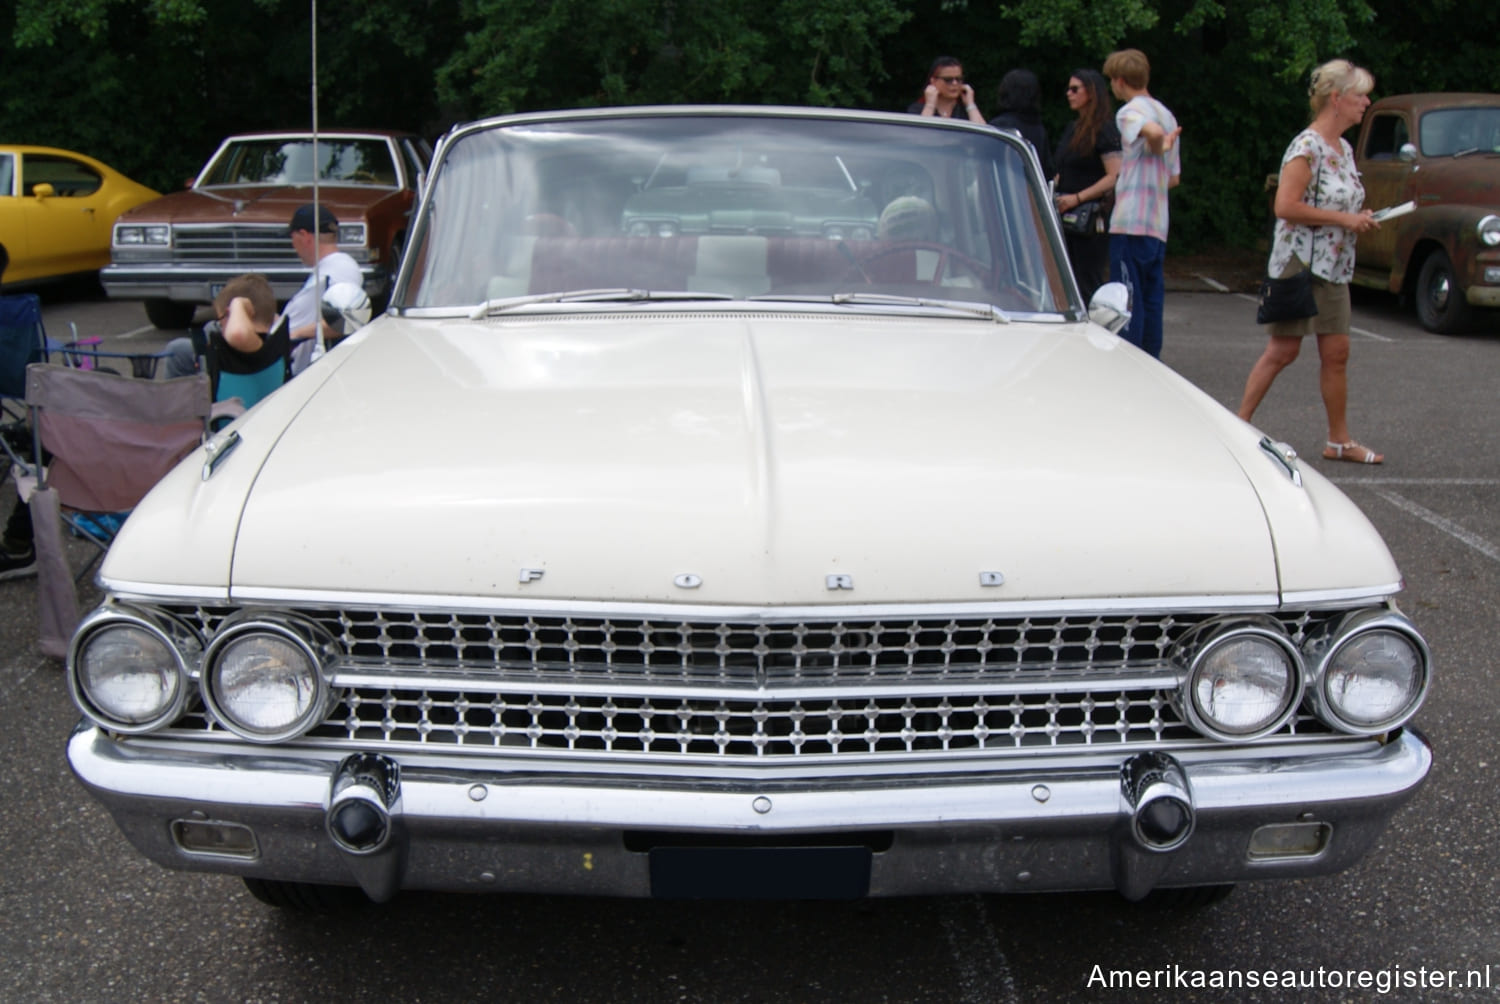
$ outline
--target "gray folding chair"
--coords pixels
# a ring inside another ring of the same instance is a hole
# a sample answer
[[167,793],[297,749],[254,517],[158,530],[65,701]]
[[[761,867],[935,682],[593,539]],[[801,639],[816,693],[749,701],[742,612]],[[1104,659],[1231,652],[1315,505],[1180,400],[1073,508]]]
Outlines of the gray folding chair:
[[[29,494],[35,532],[39,582],[41,646],[46,654],[62,657],[78,618],[75,581],[89,570],[111,543],[119,525],[100,517],[126,515],[173,466],[200,444],[208,431],[213,406],[207,374],[162,381],[134,379],[102,371],[33,363],[26,371],[26,400],[42,450],[49,454],[48,464],[32,466],[33,489]],[[66,524],[98,547],[98,552],[77,576],[72,573],[63,548],[62,530]]]

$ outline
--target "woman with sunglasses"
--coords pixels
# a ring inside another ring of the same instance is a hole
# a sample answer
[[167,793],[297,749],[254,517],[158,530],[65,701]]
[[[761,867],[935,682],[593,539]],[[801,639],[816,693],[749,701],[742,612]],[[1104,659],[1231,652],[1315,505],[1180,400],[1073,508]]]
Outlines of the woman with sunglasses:
[[925,116],[956,117],[960,106],[969,121],[985,125],[985,119],[977,107],[973,88],[965,80],[961,63],[956,58],[949,56],[939,56],[932,64],[922,100],[912,103],[906,111]]
[[1054,196],[1059,213],[1067,214],[1088,201],[1105,199],[1096,215],[1102,229],[1086,234],[1071,232],[1064,226],[1064,238],[1077,283],[1086,303],[1109,276],[1109,237],[1107,230],[1109,210],[1122,158],[1121,136],[1116,125],[1107,80],[1094,69],[1078,69],[1069,79],[1065,98],[1077,117],[1064,128],[1053,158],[1056,169]]

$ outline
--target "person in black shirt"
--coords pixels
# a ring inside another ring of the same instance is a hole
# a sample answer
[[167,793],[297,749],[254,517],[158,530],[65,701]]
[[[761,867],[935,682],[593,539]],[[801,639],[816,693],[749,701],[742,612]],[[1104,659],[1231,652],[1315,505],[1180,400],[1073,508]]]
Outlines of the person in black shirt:
[[[1108,83],[1100,73],[1091,69],[1079,69],[1069,78],[1066,100],[1077,116],[1063,131],[1053,158],[1056,171],[1054,197],[1060,213],[1067,213],[1085,202],[1102,199],[1105,203],[1097,215],[1106,228],[1114,189],[1122,159],[1121,137],[1115,123]],[[1066,229],[1064,234],[1075,277],[1086,302],[1109,277],[1109,237],[1107,231],[1084,234],[1070,233]]]
[[1005,74],[999,86],[998,95],[1000,113],[988,122],[992,127],[1016,130],[1030,143],[1038,155],[1044,178],[1052,179],[1055,173],[1046,130],[1041,120],[1041,90],[1037,77],[1030,70],[1014,69]]

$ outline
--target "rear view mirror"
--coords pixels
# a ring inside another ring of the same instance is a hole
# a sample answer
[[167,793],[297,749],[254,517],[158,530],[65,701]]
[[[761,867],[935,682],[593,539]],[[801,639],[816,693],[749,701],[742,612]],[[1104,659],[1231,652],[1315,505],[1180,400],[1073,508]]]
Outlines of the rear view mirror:
[[55,188],[49,183],[36,183],[32,188],[32,195],[38,199],[43,199],[50,198],[55,196]]
[[1128,324],[1131,316],[1129,288],[1122,282],[1109,282],[1100,287],[1091,298],[1089,306],[1089,318],[1094,322],[1112,333],[1117,333]]

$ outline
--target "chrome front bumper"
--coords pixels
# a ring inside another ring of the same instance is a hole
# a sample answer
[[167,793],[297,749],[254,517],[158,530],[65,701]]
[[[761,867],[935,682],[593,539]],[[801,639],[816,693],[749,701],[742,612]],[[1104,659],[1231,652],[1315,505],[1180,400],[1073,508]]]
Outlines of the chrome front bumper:
[[[422,757],[396,762],[382,755],[116,740],[85,723],[67,747],[72,768],[142,854],[165,866],[309,883],[359,885],[379,901],[402,889],[652,896],[676,887],[663,870],[684,846],[724,856],[697,859],[733,869],[750,854],[812,848],[863,848],[861,895],[893,895],[1110,889],[1136,899],[1157,886],[1192,886],[1333,873],[1353,865],[1371,848],[1394,811],[1421,785],[1431,765],[1431,748],[1418,733],[1405,729],[1383,744],[1373,741],[1215,758],[1138,754],[1111,766],[1067,767],[1060,757],[975,773],[777,780],[774,770],[743,778],[537,771],[535,761]],[[1298,836],[1282,852],[1251,854],[1252,836],[1268,828]],[[813,861],[811,886],[779,889],[776,895],[836,894],[817,886],[818,859],[786,857],[788,863]]]
[[[287,301],[300,290],[307,278],[308,268],[296,265],[233,263],[224,265],[151,263],[124,263],[106,266],[100,273],[101,282],[109,298],[133,300],[160,299],[191,303],[211,303],[218,290],[229,280],[250,271],[266,275],[278,301]],[[365,292],[373,299],[384,295],[389,285],[390,274],[378,264],[362,263]]]

